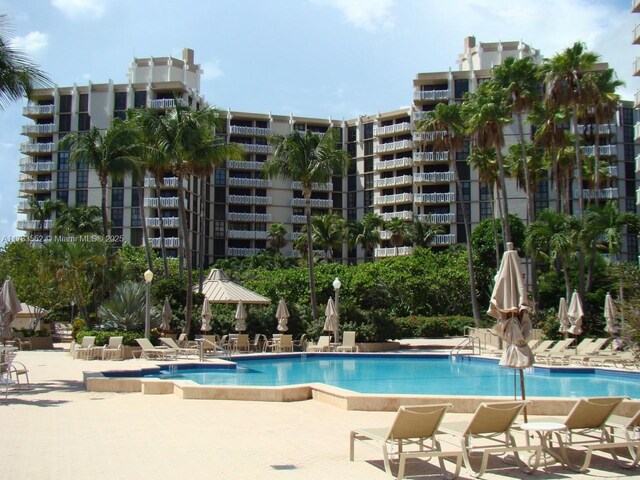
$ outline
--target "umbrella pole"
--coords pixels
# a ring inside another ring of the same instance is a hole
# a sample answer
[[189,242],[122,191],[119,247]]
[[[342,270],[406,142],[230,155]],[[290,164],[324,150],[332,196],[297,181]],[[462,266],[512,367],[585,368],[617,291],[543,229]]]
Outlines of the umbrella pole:
[[[525,390],[525,386],[523,369],[519,369],[520,373],[520,384],[521,388],[522,400],[526,400]],[[523,409],[524,422],[527,423],[528,421],[527,407],[525,406]]]

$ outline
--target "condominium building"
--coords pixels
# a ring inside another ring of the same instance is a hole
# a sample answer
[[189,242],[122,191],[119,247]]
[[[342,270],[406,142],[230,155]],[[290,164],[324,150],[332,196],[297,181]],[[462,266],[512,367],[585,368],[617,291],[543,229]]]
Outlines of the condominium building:
[[[292,244],[305,222],[301,185],[294,182],[262,177],[262,165],[273,152],[266,139],[270,133],[287,134],[295,130],[325,133],[330,126],[339,133],[341,145],[354,157],[346,176],[334,176],[330,183],[313,186],[312,214],[336,212],[349,221],[361,219],[371,211],[388,220],[395,217],[440,226],[440,232],[431,241],[435,249],[466,242],[461,208],[467,211],[473,227],[493,215],[490,187],[479,180],[478,172],[467,165],[469,143],[449,158],[448,152],[433,151],[433,141],[439,132],[428,134],[416,131],[417,121],[440,102],[457,102],[491,76],[491,68],[509,56],[519,58],[530,56],[536,63],[543,59],[538,51],[521,42],[480,43],[468,36],[458,60],[458,70],[417,74],[414,80],[411,107],[342,121],[286,115],[226,111],[226,141],[243,145],[247,153],[244,161],[229,161],[201,183],[197,178],[186,179],[188,219],[195,256],[202,250],[206,264],[227,256],[249,256],[267,249],[270,224],[283,224],[289,233],[287,246],[281,250],[286,255],[295,255]],[[59,151],[57,143],[67,132],[84,131],[93,126],[104,129],[130,107],[171,108],[177,100],[196,107],[204,101],[199,91],[199,66],[194,63],[192,50],[185,50],[182,59],[164,58],[135,59],[129,70],[129,83],[120,85],[109,83],[37,91],[23,113],[36,122],[22,128],[29,141],[22,145],[20,196],[43,200],[56,197],[71,205],[100,204],[100,190],[96,175],[84,165],[68,165],[69,152]],[[609,163],[610,175],[607,187],[598,190],[599,198],[615,200],[621,211],[635,211],[635,171],[634,116],[631,102],[622,102],[618,113],[609,125],[601,125],[600,156]],[[166,246],[174,256],[178,249],[177,178],[167,175],[157,199],[152,178],[145,179],[145,204],[151,246],[160,248],[159,227],[162,218]],[[129,179],[110,188],[109,209],[113,234],[122,234],[124,241],[138,246],[143,242],[138,199]],[[525,193],[512,180],[508,181],[509,210],[526,220]],[[398,248],[390,246],[390,232],[381,231],[382,243],[373,253],[376,258],[408,254],[413,250],[409,243]],[[555,206],[556,194],[549,180],[543,180],[535,193],[536,210]],[[27,232],[40,229],[25,200],[18,208],[29,216],[17,226]],[[346,246],[333,256],[352,263],[365,259],[361,248],[350,251]],[[637,256],[637,237],[627,236],[622,253],[630,259]],[[456,165],[462,184],[462,199],[456,192],[453,169]],[[514,125],[506,131],[507,147],[518,140]],[[201,195],[205,196],[204,226],[198,221]],[[587,134],[583,153],[593,155],[593,142]],[[590,133],[593,125],[580,125],[581,133]],[[526,124],[525,137],[531,138],[533,128]],[[586,189],[585,199],[595,194]]]
[[[635,45],[640,45],[640,24],[636,24],[632,34],[632,43]],[[637,56],[634,62],[632,70],[634,76],[640,76],[640,56]],[[634,107],[637,112],[640,108],[640,90],[635,92],[634,101]],[[632,0],[632,13],[640,13],[640,0]],[[640,121],[635,123],[634,136],[636,141],[640,141]],[[636,158],[635,169],[636,173],[640,173],[640,153]],[[637,189],[636,202],[640,206],[640,189]]]

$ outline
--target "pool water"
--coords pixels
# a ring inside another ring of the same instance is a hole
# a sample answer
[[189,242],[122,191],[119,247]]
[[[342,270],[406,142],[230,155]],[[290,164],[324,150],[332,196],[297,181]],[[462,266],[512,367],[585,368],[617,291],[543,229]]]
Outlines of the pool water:
[[[234,359],[238,368],[183,368],[149,376],[177,380],[190,380],[203,385],[248,386],[282,386],[318,382],[361,393],[384,394],[465,395],[520,396],[518,371],[498,366],[496,361],[466,357],[389,355],[310,355],[245,359]],[[640,374],[629,372],[618,373],[597,369],[554,369],[534,367],[525,370],[525,389],[527,397],[560,397],[625,396],[640,399]]]

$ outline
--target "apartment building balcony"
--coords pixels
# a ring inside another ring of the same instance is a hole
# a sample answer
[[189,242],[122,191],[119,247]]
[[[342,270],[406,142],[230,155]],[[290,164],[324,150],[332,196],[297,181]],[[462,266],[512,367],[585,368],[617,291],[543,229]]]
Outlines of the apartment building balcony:
[[231,186],[247,187],[262,188],[271,188],[272,184],[271,180],[265,179],[253,178],[228,177],[228,185]]
[[429,243],[432,245],[451,245],[456,243],[456,234],[437,234],[431,238]]
[[159,202],[160,208],[178,208],[179,203],[179,199],[176,195],[176,197],[163,197],[159,198],[145,197],[143,203],[143,207],[150,207],[157,208]]
[[[583,199],[615,199],[619,197],[619,192],[618,188],[606,188],[598,191],[590,189],[583,189]],[[578,199],[579,195],[579,191],[574,189],[573,194],[573,198]]]
[[633,28],[632,39],[632,43],[638,45],[636,44],[640,44],[640,25],[636,25],[634,29]]
[[272,215],[270,214],[251,213],[237,212],[228,212],[227,217],[228,221],[235,222],[255,222],[268,223],[272,221]]
[[306,216],[304,215],[292,215],[291,218],[291,223],[294,224],[306,224]]
[[[599,146],[599,156],[613,156],[617,155],[617,145],[603,145]],[[583,154],[589,156],[595,156],[595,146],[583,146],[580,147]]]
[[410,203],[413,201],[413,193],[400,193],[402,194],[386,195],[374,195],[374,205],[380,206],[387,205],[392,205]]
[[448,162],[448,151],[442,151],[438,152],[414,152],[413,156],[414,164],[432,163],[441,162]]
[[265,251],[265,249],[259,248],[244,248],[228,247],[226,253],[227,256],[236,257],[247,257],[257,255]]
[[272,197],[262,196],[240,195],[229,195],[227,199],[228,203],[232,204],[255,205],[271,205],[272,201]]
[[395,159],[383,161],[378,161],[374,160],[374,170],[377,171],[394,170],[403,168],[412,167],[414,162],[412,157],[403,157]]
[[[179,184],[179,180],[178,177],[168,177],[164,178],[162,187],[177,188]],[[146,177],[144,180],[144,187],[151,188],[156,188],[156,182],[155,178],[151,177]]]
[[430,225],[443,225],[452,224],[456,222],[456,214],[452,213],[440,213],[442,214],[434,213],[429,214],[421,214],[417,216],[417,220],[422,223]]
[[638,154],[635,158],[635,170],[636,172],[640,172],[640,154]]
[[53,226],[53,220],[45,219],[43,225],[40,224],[42,223],[38,220],[18,220],[16,226],[18,230],[29,231],[40,230],[41,228],[43,226],[45,230],[50,230]]
[[438,139],[444,138],[446,135],[446,131],[431,131],[427,132],[413,132],[412,136],[415,143],[426,142],[432,142]]
[[274,151],[270,145],[262,144],[240,143],[235,144],[244,148],[246,152],[252,153],[263,154],[270,154]]
[[636,58],[633,65],[634,66],[633,71],[633,75],[636,76],[640,75],[640,58]]
[[[601,124],[597,126],[598,133],[601,135],[608,135],[613,134],[617,132],[617,125],[612,123],[613,124]],[[582,136],[585,132],[585,128],[588,133],[595,133],[596,129],[596,125],[590,125],[578,124],[578,133]]]
[[228,230],[227,233],[228,238],[233,239],[246,239],[265,240],[269,238],[269,232],[265,231],[255,231],[243,230]]
[[413,212],[411,211],[400,211],[396,212],[391,212],[383,213],[379,215],[382,219],[382,220],[387,221],[391,220],[393,218],[399,218],[403,220],[407,220],[409,221],[413,220]]
[[430,193],[414,194],[414,203],[419,204],[429,204],[450,203],[455,202],[455,192],[440,192],[438,193]]
[[403,133],[411,131],[413,127],[412,123],[408,122],[397,123],[397,124],[382,126],[374,126],[373,131],[373,136],[383,136],[396,134]]
[[605,168],[605,169],[607,173],[607,176],[612,178],[614,177],[618,177],[618,167],[612,165]]
[[[179,237],[164,237],[164,246],[167,248],[178,248],[180,245],[180,241]],[[161,238],[149,238],[149,243],[151,247],[156,248],[161,248]]]
[[640,0],[632,0],[632,13],[640,13]]
[[[333,208],[333,200],[329,199],[311,199],[311,207],[320,208]],[[291,207],[305,207],[305,199],[301,198],[292,198],[291,203]]]
[[[149,108],[154,109],[162,109],[175,108],[176,106],[176,100],[172,98],[170,99],[149,99],[147,103]],[[178,99],[177,104],[183,106],[187,106],[187,103],[182,99]]]
[[639,107],[640,109],[640,90],[639,90],[635,92],[634,97],[634,108],[638,109]]
[[56,145],[54,142],[44,143],[38,143],[24,142],[20,144],[20,152],[29,154],[34,153],[50,153],[56,151]]
[[448,171],[444,172],[438,172],[416,173],[413,176],[413,182],[416,183],[426,184],[447,183],[451,182],[455,180],[454,173],[453,171]]
[[52,172],[54,169],[54,162],[50,161],[46,162],[34,162],[32,157],[24,157],[20,159],[19,168],[20,172],[25,173],[41,173]]
[[48,135],[52,134],[56,131],[54,122],[47,124],[38,124],[22,125],[22,134],[27,135],[43,135],[47,134]]
[[227,169],[250,170],[262,170],[264,164],[263,162],[253,161],[227,160]]
[[636,191],[636,205],[640,206],[640,189],[639,187]]
[[374,185],[376,188],[380,188],[400,186],[412,185],[413,181],[413,177],[410,175],[404,175],[400,176],[394,177],[375,179],[374,181]]
[[640,141],[640,122],[637,122],[634,126],[634,140],[639,141]]
[[23,108],[23,116],[30,117],[35,117],[46,116],[55,114],[55,105],[29,105]]
[[[180,224],[178,217],[162,217],[162,223],[163,227],[168,228],[178,228]],[[146,219],[146,223],[147,227],[158,228],[160,227],[160,217],[150,217]]]
[[257,136],[269,136],[272,132],[272,130],[268,128],[252,127],[231,125],[229,128],[229,133],[232,134],[244,135]]
[[374,153],[386,153],[401,150],[413,149],[413,142],[410,140],[399,140],[401,141],[396,141],[388,143],[374,145]]
[[451,91],[448,89],[444,90],[418,90],[414,91],[414,100],[423,101],[430,101],[449,100],[451,97]]
[[[17,207],[17,212],[20,213],[26,213],[30,212],[34,209],[33,208],[30,202],[25,200],[18,202]],[[38,203],[42,204],[42,201]]]
[[405,246],[407,247],[389,248],[376,248],[374,251],[374,256],[377,258],[383,258],[399,256],[405,256],[413,254],[413,247]]
[[49,191],[53,189],[53,181],[29,181],[20,183],[19,188],[21,191],[28,192]]
[[[312,186],[312,190],[317,191],[333,191],[333,182],[321,183],[313,182],[311,186]],[[302,183],[298,181],[293,181],[291,184],[291,188],[295,190],[302,190]]]

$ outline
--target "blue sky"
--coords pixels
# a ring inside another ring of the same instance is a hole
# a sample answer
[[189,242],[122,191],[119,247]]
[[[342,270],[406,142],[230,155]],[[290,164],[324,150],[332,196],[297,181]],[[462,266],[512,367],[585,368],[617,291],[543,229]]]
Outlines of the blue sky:
[[[201,90],[209,103],[224,109],[340,119],[396,109],[411,104],[413,78],[419,72],[455,70],[457,56],[462,50],[464,37],[471,35],[484,42],[522,40],[548,57],[580,40],[610,63],[627,86],[619,92],[629,100],[640,84],[631,74],[632,62],[640,53],[640,46],[631,45],[632,31],[640,16],[630,14],[631,0],[233,0],[192,0],[188,2],[157,0],[0,0],[0,12],[8,15],[12,23],[15,42],[60,86],[89,83],[125,82],[127,69],[133,57],[180,55],[184,47],[195,49],[195,58],[204,70]],[[0,157],[3,173],[0,177],[0,245],[15,234],[16,215],[19,144],[26,139],[20,135],[21,125],[29,123],[21,114],[23,104],[16,104],[0,113]]]

